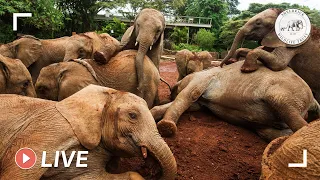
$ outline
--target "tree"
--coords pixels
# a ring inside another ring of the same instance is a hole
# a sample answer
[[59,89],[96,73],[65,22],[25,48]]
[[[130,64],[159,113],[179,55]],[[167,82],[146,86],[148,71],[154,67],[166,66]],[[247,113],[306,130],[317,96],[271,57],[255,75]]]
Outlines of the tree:
[[177,27],[174,27],[173,31],[170,36],[170,38],[175,44],[186,43],[188,38],[188,28],[186,27],[181,28]]
[[113,21],[108,23],[105,27],[103,27],[101,31],[98,32],[101,33],[107,33],[114,37],[115,38],[119,40],[121,40],[122,35],[124,34],[127,28],[127,25],[119,20],[120,19],[114,18],[113,17]]
[[4,0],[0,0],[0,22],[1,24],[0,41],[5,43],[14,40],[16,32],[13,32],[12,27],[12,19],[13,13],[23,12],[27,12],[32,13],[32,17],[28,18],[18,18],[18,33],[28,34],[35,35],[42,38],[53,38],[55,33],[59,31],[63,26],[63,15],[60,11],[55,8],[55,0],[9,0],[11,1]]
[[197,45],[199,45],[200,48],[204,50],[213,51],[213,46],[215,42],[216,38],[214,34],[208,30],[204,29],[200,29],[195,36],[195,41]]
[[66,26],[66,27],[65,31],[70,33],[71,32],[75,31],[76,32],[84,32],[91,31],[95,29],[96,29],[94,19],[98,12],[104,9],[111,9],[124,2],[125,1],[119,0],[115,1],[109,0],[67,0],[69,1],[63,0],[58,0],[58,9],[62,11],[66,17],[64,22]]
[[240,14],[240,10],[237,9],[238,4],[239,6],[239,1],[237,0],[226,0],[227,4],[228,4],[229,8],[228,14],[231,15],[233,15]]

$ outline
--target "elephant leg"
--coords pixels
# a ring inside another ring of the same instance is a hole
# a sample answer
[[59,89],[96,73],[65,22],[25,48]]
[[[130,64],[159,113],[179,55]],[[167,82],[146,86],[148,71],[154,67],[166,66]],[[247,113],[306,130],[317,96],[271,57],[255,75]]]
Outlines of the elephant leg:
[[235,53],[232,58],[235,58],[237,60],[241,57],[246,57],[249,52],[253,50],[252,49],[246,48],[240,48],[236,50]]
[[[210,73],[204,74],[207,72],[202,72],[204,73],[199,74],[193,78],[189,84],[180,92],[172,103],[172,104],[167,110],[165,114],[163,119],[157,123],[157,126],[159,131],[161,135],[166,136],[171,136],[175,134],[177,130],[176,123],[177,123],[179,118],[182,114],[184,112],[195,102],[198,100],[198,99],[206,89],[208,86],[212,77]],[[201,81],[198,80],[201,79]]]
[[155,106],[150,110],[152,115],[157,123],[163,116],[167,110],[172,104],[172,102],[162,105],[158,106]]
[[279,137],[291,135],[293,133],[291,129],[282,129],[282,130],[269,127],[270,128],[262,128],[256,129],[257,134],[263,139],[268,142],[272,141],[272,140],[277,138]]
[[267,51],[260,48],[257,48],[249,52],[243,65],[241,68],[242,73],[243,72],[252,72],[258,69],[259,65],[258,66],[257,60],[261,61],[265,66],[274,71],[278,71],[282,70],[286,68],[290,61],[296,54],[295,50],[292,50],[285,47],[279,47],[274,49],[271,53]]
[[119,174],[110,174],[103,170],[99,170],[101,171],[89,172],[91,173],[85,173],[72,179],[73,180],[84,180],[88,179],[103,180],[109,179],[116,180],[144,180],[144,178],[139,174],[135,172],[131,172],[131,171],[125,173]]
[[306,112],[302,112],[301,110],[303,107],[304,102],[297,100],[298,99],[294,97],[290,97],[293,95],[289,92],[284,92],[284,90],[280,88],[276,87],[270,87],[267,92],[266,95],[266,101],[268,104],[274,111],[279,119],[280,119],[288,125],[290,129],[294,132],[307,125],[309,125],[308,124],[304,118],[303,118]]

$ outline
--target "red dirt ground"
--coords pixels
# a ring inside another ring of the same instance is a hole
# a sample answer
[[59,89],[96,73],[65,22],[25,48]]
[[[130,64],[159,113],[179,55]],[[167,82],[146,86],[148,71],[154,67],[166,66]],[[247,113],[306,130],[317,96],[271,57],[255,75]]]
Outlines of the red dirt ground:
[[[165,139],[175,156],[178,166],[178,171],[177,180],[187,180],[191,179],[200,180],[214,180],[259,179],[261,168],[261,160],[262,154],[267,143],[260,138],[254,133],[244,128],[232,125],[220,120],[212,115],[208,110],[184,113],[179,120],[178,126],[178,131],[175,137]],[[119,165],[118,169],[110,172],[117,173],[124,172],[129,170],[133,171],[137,171],[147,179],[154,179],[154,173],[147,170],[142,160],[138,158],[133,158],[129,159],[121,159]],[[171,61],[164,61],[160,63],[160,73],[163,78],[173,86],[178,76],[175,62]],[[160,100],[168,100],[170,92],[165,84],[161,82],[159,89]]]

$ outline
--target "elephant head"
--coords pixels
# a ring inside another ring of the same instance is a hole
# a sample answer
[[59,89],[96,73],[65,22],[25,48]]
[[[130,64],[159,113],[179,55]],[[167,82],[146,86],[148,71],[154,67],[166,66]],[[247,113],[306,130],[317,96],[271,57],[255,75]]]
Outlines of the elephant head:
[[184,49],[177,52],[176,55],[175,59],[179,75],[178,81],[182,79],[189,74],[203,70],[203,64],[202,60],[197,54],[186,49]]
[[40,40],[34,37],[29,35],[26,35],[10,43],[1,45],[0,48],[0,54],[7,57],[16,59],[20,59],[25,66],[28,67],[39,59],[41,55],[42,49],[42,44]]
[[40,72],[39,76],[35,85],[35,87],[38,97],[42,98],[56,101],[60,101],[66,98],[79,91],[85,87],[91,84],[98,84],[97,78],[95,73],[93,69],[90,64],[85,61],[76,59],[72,59],[67,62],[55,63],[43,68]]
[[68,121],[81,144],[88,149],[93,149],[99,145],[104,148],[113,155],[124,157],[134,157],[132,156],[145,157],[150,156],[156,159],[162,167],[162,179],[174,179],[175,177],[177,168],[175,159],[171,151],[166,143],[159,134],[154,120],[145,101],[134,94],[119,91],[109,88],[94,85],[90,85],[77,93],[56,104],[57,109]]
[[13,59],[0,55],[0,93],[5,94],[16,94],[28,96],[32,97],[36,97],[35,89],[34,88],[30,74],[27,69],[21,61],[17,59]]
[[111,41],[113,40],[105,41],[106,37],[104,34],[101,38],[97,33],[93,32],[88,32],[86,33],[73,35],[70,39],[78,43],[68,43],[66,49],[66,54],[63,61],[67,61],[71,59],[75,59],[79,58],[86,59],[92,59],[96,51],[100,51],[104,52],[107,59],[111,59],[115,52],[119,51],[119,45],[116,44],[118,43]]
[[233,43],[229,52],[227,56],[222,61],[220,66],[223,66],[226,62],[228,60],[233,56],[240,42],[245,39],[250,40],[261,41],[261,45],[274,48],[277,47],[282,47],[280,46],[286,47],[286,44],[281,41],[277,36],[274,29],[275,23],[278,16],[282,11],[283,10],[271,8],[273,9],[268,9],[260,13],[249,19],[247,23],[243,26],[240,29],[237,33],[234,39]]

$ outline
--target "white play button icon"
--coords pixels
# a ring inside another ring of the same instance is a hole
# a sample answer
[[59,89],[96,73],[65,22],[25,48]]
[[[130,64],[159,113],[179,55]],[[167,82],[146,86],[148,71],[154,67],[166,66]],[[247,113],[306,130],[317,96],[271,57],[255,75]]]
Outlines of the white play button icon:
[[26,163],[29,159],[30,161],[30,157],[26,155],[23,153],[23,163]]

